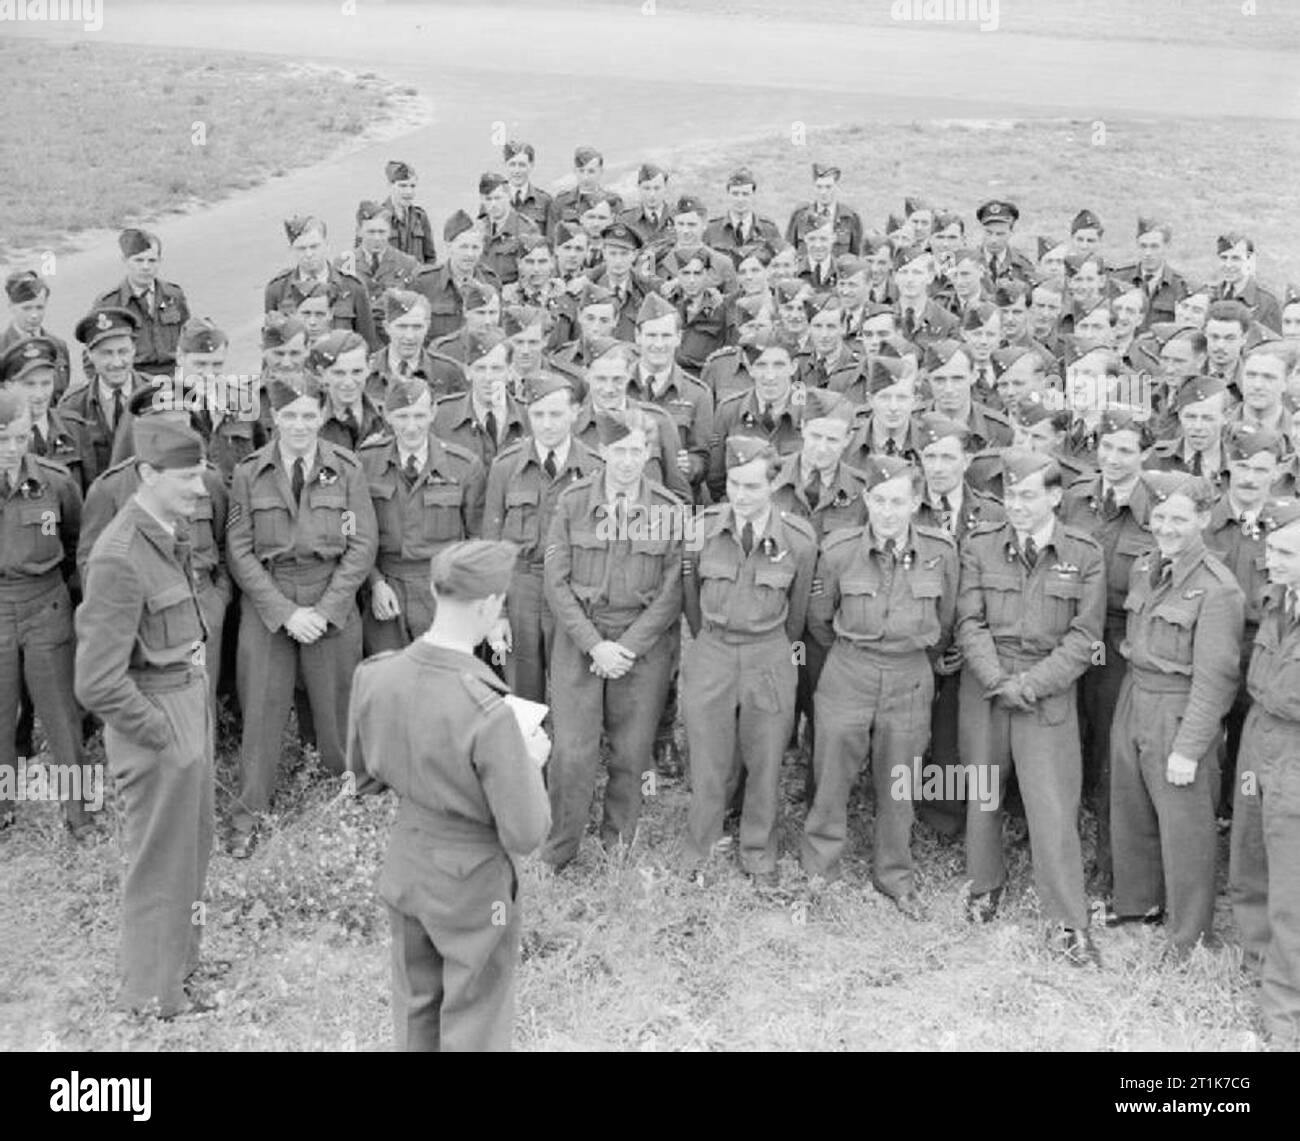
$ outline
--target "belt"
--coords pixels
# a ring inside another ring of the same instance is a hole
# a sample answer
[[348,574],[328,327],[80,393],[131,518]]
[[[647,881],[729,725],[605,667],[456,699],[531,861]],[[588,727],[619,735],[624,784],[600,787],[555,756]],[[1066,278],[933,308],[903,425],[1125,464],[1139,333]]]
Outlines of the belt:
[[398,825],[407,824],[453,844],[479,844],[496,848],[502,848],[494,825],[470,819],[418,804],[403,796],[400,802],[398,814]]
[[705,620],[700,632],[728,645],[755,644],[778,640],[788,643],[783,623],[770,630],[759,632],[729,630],[724,624]]
[[204,667],[183,667],[176,669],[149,669],[128,671],[128,675],[142,692],[163,692],[183,689],[200,682],[206,685],[207,675]]
[[395,556],[385,556],[381,555],[377,563],[377,568],[381,574],[404,580],[423,580],[427,585],[431,574],[431,559],[405,559]]
[[1188,675],[1165,673],[1160,671],[1144,669],[1130,665],[1129,674],[1135,687],[1150,693],[1185,694],[1190,691],[1192,680]]
[[831,648],[842,647],[871,660],[900,666],[925,660],[928,668],[929,657],[927,651],[921,648],[912,648],[897,650],[883,650],[880,643],[858,641],[842,636],[836,636]]
[[12,572],[0,572],[0,600],[12,602],[27,602],[62,585],[63,581],[60,569],[56,567],[42,574],[33,576]]
[[337,560],[329,560],[312,559],[280,562],[271,561],[264,564],[269,573],[277,577],[282,577],[298,581],[311,582],[328,579],[336,569]]

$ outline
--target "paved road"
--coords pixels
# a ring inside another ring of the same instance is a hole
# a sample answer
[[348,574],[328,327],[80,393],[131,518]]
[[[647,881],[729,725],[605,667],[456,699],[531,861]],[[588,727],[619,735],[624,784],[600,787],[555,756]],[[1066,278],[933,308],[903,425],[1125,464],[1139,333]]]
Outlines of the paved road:
[[[677,145],[787,128],[795,120],[814,126],[854,120],[927,118],[1244,116],[1296,120],[1300,112],[1293,57],[1285,53],[958,32],[937,28],[893,30],[682,15],[660,0],[657,16],[641,16],[640,4],[581,11],[422,6],[361,6],[354,17],[320,4],[301,9],[277,5],[123,5],[109,7],[101,37],[121,41],[268,52],[368,68],[416,86],[435,101],[435,122],[409,135],[279,179],[198,214],[165,220],[156,227],[165,242],[165,273],[185,285],[196,312],[211,315],[232,333],[238,370],[255,368],[262,285],[285,261],[281,218],[307,209],[327,217],[338,242],[348,241],[356,200],[382,191],[382,162],[399,154],[421,168],[424,199],[438,226],[448,211],[471,202],[478,173],[500,162],[491,134],[495,123],[534,142],[540,151],[539,182],[563,176],[573,145],[589,140],[603,147],[614,171]],[[59,260],[50,327],[66,333],[94,294],[118,278],[117,248],[109,242]],[[65,29],[7,25],[21,34],[72,35]]]

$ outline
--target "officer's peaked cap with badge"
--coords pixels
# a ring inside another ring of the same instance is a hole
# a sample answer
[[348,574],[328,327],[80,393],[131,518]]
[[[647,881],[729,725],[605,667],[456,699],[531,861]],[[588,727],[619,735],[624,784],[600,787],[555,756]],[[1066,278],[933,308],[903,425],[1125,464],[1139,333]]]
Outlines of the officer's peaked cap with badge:
[[134,338],[142,325],[138,317],[128,309],[117,307],[104,307],[93,311],[78,322],[74,330],[76,340],[90,350],[107,338],[126,335]]

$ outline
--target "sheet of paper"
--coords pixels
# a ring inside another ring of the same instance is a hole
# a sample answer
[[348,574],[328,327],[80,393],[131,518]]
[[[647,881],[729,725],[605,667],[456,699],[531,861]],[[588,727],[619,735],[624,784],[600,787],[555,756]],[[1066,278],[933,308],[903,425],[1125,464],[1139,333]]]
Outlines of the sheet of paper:
[[523,736],[526,741],[536,732],[549,712],[547,705],[522,698],[512,694],[505,694],[502,698],[514,715],[520,727]]

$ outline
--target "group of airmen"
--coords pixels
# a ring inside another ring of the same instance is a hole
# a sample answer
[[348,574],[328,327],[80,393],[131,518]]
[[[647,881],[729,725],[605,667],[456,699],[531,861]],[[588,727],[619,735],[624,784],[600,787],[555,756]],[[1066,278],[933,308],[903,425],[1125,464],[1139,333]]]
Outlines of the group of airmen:
[[[806,806],[798,857],[808,876],[836,879],[853,844],[850,796],[861,773],[872,792],[871,881],[911,919],[925,915],[910,848],[915,817],[966,844],[970,921],[993,920],[1005,885],[1004,811],[1023,813],[1050,945],[1073,965],[1101,965],[1090,925],[1163,924],[1172,955],[1213,945],[1217,835],[1231,817],[1229,888],[1243,953],[1274,1041],[1300,1045],[1300,549],[1293,414],[1300,403],[1300,295],[1259,285],[1251,237],[1224,233],[1213,279],[1200,282],[1170,266],[1171,226],[1142,216],[1132,242],[1109,238],[1095,212],[1081,208],[1065,238],[1018,239],[1019,207],[993,199],[966,216],[913,197],[876,232],[839,197],[840,170],[814,163],[810,197],[782,228],[761,213],[753,172],[732,172],[718,213],[645,163],[634,205],[606,188],[600,152],[578,147],[572,188],[551,196],[533,182],[534,148],[511,141],[471,211],[457,210],[436,234],[408,163],[387,164],[388,198],[363,201],[340,253],[315,215],[286,221],[288,267],[266,284],[260,375],[227,372],[228,337],[161,274],[161,242],[139,228],[121,234],[123,277],[75,326],[78,357],[43,325],[49,284],[23,269],[4,282],[13,320],[0,338],[1,765],[32,755],[33,710],[53,763],[81,764],[90,724],[99,721],[126,817],[121,1004],[170,1016],[196,1007],[199,927],[191,923],[214,837],[212,729],[218,701],[239,718],[240,781],[226,818],[226,850],[245,858],[272,803],[290,711],[327,772],[397,789],[403,803],[380,888],[392,914],[397,1041],[410,1049],[508,1046],[518,929],[514,858],[536,849],[557,874],[580,854],[602,765],[608,768],[597,836],[607,850],[633,844],[644,796],[684,771],[674,725],[683,723],[691,801],[681,846],[684,875],[705,891],[732,856],[763,891],[777,885],[782,762],[802,760]],[[507,694],[548,705],[553,748],[522,731]],[[64,805],[73,836],[94,835],[94,820],[75,799]],[[1095,821],[1094,857],[1085,867],[1081,829]]]

